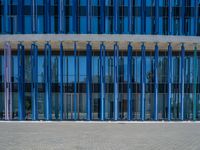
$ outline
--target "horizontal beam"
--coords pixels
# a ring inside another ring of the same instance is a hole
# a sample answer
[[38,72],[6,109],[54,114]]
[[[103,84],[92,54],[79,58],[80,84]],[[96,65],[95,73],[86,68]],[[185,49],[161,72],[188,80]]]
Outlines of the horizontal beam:
[[186,51],[189,50],[193,50],[194,44],[194,43],[197,44],[197,49],[198,48],[198,44],[200,44],[200,37],[196,36],[178,36],[156,35],[138,35],[116,34],[115,35],[109,34],[23,34],[11,35],[5,34],[7,35],[0,35],[0,49],[3,49],[3,44],[4,46],[5,42],[10,42],[11,44],[12,49],[15,49],[16,45],[21,41],[22,41],[26,48],[30,48],[30,46],[33,41],[37,42],[38,48],[39,50],[43,48],[45,43],[48,41],[52,43],[52,50],[59,50],[59,47],[60,41],[64,41],[63,42],[64,49],[71,50],[73,50],[73,45],[74,41],[77,41],[77,50],[79,50],[83,49],[83,44],[85,45],[89,40],[94,50],[99,49],[99,45],[103,42],[104,42],[108,50],[113,50],[113,43],[118,42],[120,50],[126,50],[127,48],[128,43],[132,43],[134,47],[135,50],[139,49],[140,51],[140,47],[141,43],[145,43],[145,44],[147,51],[150,50],[154,50],[154,43],[158,43],[159,47],[160,47],[160,51],[165,50],[167,50],[168,44],[168,43],[172,43],[173,50],[180,50],[181,48],[182,43],[184,43]]
[[12,35],[0,35],[0,42],[6,42],[4,41],[15,42],[22,41],[26,42],[31,41],[45,41],[43,42],[50,41],[76,41],[85,42],[83,41],[99,42],[103,41],[108,42],[113,42],[111,41],[120,42],[148,42],[167,43],[171,43],[175,42],[180,43],[200,43],[200,37],[196,36],[178,36],[158,35],[136,35],[118,34],[114,34],[116,35],[110,34],[16,34]]

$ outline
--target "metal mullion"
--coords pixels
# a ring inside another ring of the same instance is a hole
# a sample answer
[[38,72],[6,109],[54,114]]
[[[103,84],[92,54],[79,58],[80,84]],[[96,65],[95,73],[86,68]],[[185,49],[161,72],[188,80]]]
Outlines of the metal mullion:
[[127,89],[127,93],[128,91],[127,98],[128,102],[127,103],[127,120],[130,120],[128,121],[132,120],[132,91],[133,93],[132,88],[132,48],[131,43],[129,43],[128,48],[128,57],[127,62],[128,60],[127,67],[127,82],[128,80]]
[[113,26],[114,24],[114,28],[113,32],[114,34],[118,34],[119,32],[119,24],[118,26],[119,22],[119,1],[118,0],[114,0],[114,4],[113,7],[114,5],[113,11],[114,17],[113,15],[114,19],[114,23]]
[[184,22],[185,16],[185,0],[181,0],[181,2],[180,0],[181,4],[180,15],[181,13],[180,20],[180,35],[184,35],[185,34],[184,30],[185,32],[184,28],[185,30],[185,20]]
[[196,91],[197,87],[197,79],[198,73],[198,69],[197,65],[198,67],[197,54],[197,47],[195,44],[194,49],[194,60],[193,64],[194,62],[193,67],[194,76],[193,79],[193,89],[194,87],[193,92],[193,121],[196,121],[197,106],[196,102],[197,104],[197,91],[196,93],[197,89]]
[[89,42],[88,43],[86,47],[87,48],[86,52],[87,50],[87,63],[86,61],[87,65],[86,69],[87,71],[87,84],[86,82],[87,86],[87,91],[86,96],[87,94],[86,98],[87,96],[87,102],[86,106],[87,110],[86,108],[87,112],[87,119],[88,121],[92,119],[91,106],[92,97],[90,96],[92,96],[91,93],[92,89],[91,82],[91,68],[92,70],[91,65],[91,58],[92,48]]
[[155,0],[155,34],[159,34],[159,0]]
[[52,104],[52,94],[51,89],[52,81],[52,77],[51,62],[51,45],[49,45],[48,58],[48,80],[49,78],[48,85],[49,83],[48,87],[50,103],[49,110],[50,108],[49,115],[50,116],[49,118],[51,121],[52,117],[52,110],[51,106],[52,108],[51,102]]
[[183,122],[184,118],[184,83],[185,85],[184,81],[185,69],[185,62],[184,64],[185,59],[184,61],[185,55],[185,51],[184,44],[182,44],[181,49],[181,114],[180,118]]
[[77,120],[77,51],[76,42],[74,42],[74,115],[73,119],[76,120]]
[[44,78],[45,82],[45,105],[44,103],[45,107],[45,114],[44,112],[45,115],[44,117],[47,121],[48,112],[47,114],[48,110],[48,105],[47,107],[48,103],[48,92],[47,88],[48,86],[47,81],[48,83],[47,74],[47,63],[48,65],[47,60],[47,42],[45,45],[45,50],[44,48],[45,53],[44,60],[44,70],[45,80]]
[[145,27],[146,19],[145,15],[146,11],[146,0],[141,0],[141,34],[145,34],[145,30],[146,26]]
[[100,33],[105,33],[105,0],[100,0]]
[[114,46],[114,119],[115,121],[119,119],[119,103],[118,105],[119,99],[119,89],[118,85],[119,87],[118,82],[118,71],[119,73],[118,69],[118,65],[119,53],[119,47],[117,43],[115,43]]
[[168,112],[167,110],[168,114],[168,121],[172,120],[171,119],[171,106],[172,92],[172,86],[171,88],[172,84],[172,50],[171,43],[169,43],[168,48]]
[[92,15],[91,10],[92,12],[91,7],[91,0],[87,0],[87,33],[91,33],[91,19]]
[[158,64],[159,50],[158,44],[156,43],[155,47],[155,51],[154,60],[155,58],[154,63],[154,83],[155,81],[154,86],[154,120],[157,121],[158,119]]
[[[79,84],[80,83],[79,76],[80,72],[79,74],[79,66],[80,68],[79,63],[79,53],[77,53],[77,77],[76,75],[77,79],[77,82],[78,86],[77,84],[78,91],[77,89],[78,100],[79,104],[80,104],[80,97]],[[77,106],[79,106],[78,109],[78,119],[80,119],[80,105],[79,105]]]
[[38,90],[38,48],[36,44],[34,42],[31,46],[31,59],[32,63],[31,61],[32,67],[31,65],[32,69],[32,87],[31,85],[32,91],[31,89],[32,97],[32,120],[37,120],[38,118],[38,96],[37,98]]
[[100,118],[103,122],[105,119],[105,45],[102,43],[100,46],[100,79],[101,93],[101,97],[100,95],[101,101],[101,105],[100,109],[101,108],[100,114],[101,116]]
[[170,0],[168,0],[168,35],[172,35],[172,1]]
[[6,42],[4,46],[4,68],[3,66],[4,70],[4,97],[5,113],[5,120],[11,120],[12,118],[12,88],[11,73],[12,75],[11,70],[12,70],[11,67],[12,67],[11,64],[11,48],[10,43]]
[[141,102],[140,106],[141,104],[140,114],[140,118],[143,122],[145,119],[145,86],[146,82],[145,84],[146,72],[145,74],[146,70],[146,64],[145,47],[144,42],[141,46],[142,55],[141,62]]
[[[68,59],[69,59],[67,54],[66,65],[67,63],[67,70],[66,74],[67,76],[67,88],[69,84],[69,71],[68,73],[69,63],[68,65],[69,61]],[[68,119],[68,90],[67,93],[67,101],[66,99],[67,108],[66,112],[67,114],[66,119]]]
[[35,114],[35,101],[34,88],[35,88],[34,85],[34,70],[35,72],[34,68],[35,64],[34,63],[34,55],[33,57],[34,53],[34,49],[35,47],[33,43],[31,46],[31,80],[32,78],[31,85],[31,97],[32,95],[31,99],[32,97],[31,103],[32,101],[32,120],[34,120]]
[[32,21],[32,33],[37,33],[37,0],[32,0],[31,10],[32,16],[31,14],[32,19],[31,17]]
[[61,41],[60,46],[60,69],[59,67],[60,71],[59,69],[60,75],[60,94],[59,92],[60,96],[60,106],[59,104],[60,108],[60,120],[63,120],[63,45]]
[[198,8],[199,4],[198,6],[198,0],[194,0],[195,6],[194,10],[195,8],[194,13],[194,18],[195,16],[194,21],[195,19],[194,24],[194,36],[197,36],[198,28]]
[[129,34],[132,34],[133,32],[133,23],[132,19],[133,9],[133,2],[134,1],[130,0],[128,2],[128,26]]
[[64,11],[65,13],[64,0],[59,0],[58,5],[58,28],[59,26],[58,32],[60,33],[64,33],[64,21],[65,17],[63,16],[65,16]]
[[45,118],[46,120],[50,120],[52,119],[51,110],[51,47],[49,43],[47,42],[45,45]]
[[21,43],[19,44],[18,45],[18,120],[23,120],[25,119],[25,115],[24,96],[25,92],[24,94],[24,47]]

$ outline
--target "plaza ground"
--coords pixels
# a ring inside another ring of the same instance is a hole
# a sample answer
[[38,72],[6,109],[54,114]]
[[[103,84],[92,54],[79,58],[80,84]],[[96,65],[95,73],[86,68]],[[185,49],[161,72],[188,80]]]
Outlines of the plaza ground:
[[176,122],[166,123],[160,122],[158,123],[152,122],[104,122],[46,122],[42,121],[34,122],[0,122],[0,149],[3,150],[53,150],[120,150],[191,150],[200,150],[200,122]]

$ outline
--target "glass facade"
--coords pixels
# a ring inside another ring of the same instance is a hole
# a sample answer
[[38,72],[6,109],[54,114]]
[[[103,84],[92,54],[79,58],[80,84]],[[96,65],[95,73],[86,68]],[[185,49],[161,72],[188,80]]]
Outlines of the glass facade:
[[[199,43],[194,44],[189,41],[194,49],[185,49],[186,43],[177,42],[174,44],[183,45],[178,49],[173,50],[174,43],[162,42],[155,44],[154,42],[146,43],[132,41],[128,44],[127,40],[120,45],[120,42],[110,41],[106,43],[106,39],[95,44],[89,41],[81,41],[71,40],[72,48],[66,46],[65,39],[57,40],[56,43],[44,39],[40,41],[18,41],[14,44],[5,40],[0,45],[0,120],[119,120],[169,120],[200,120],[200,68],[200,53],[197,49]],[[11,37],[17,34],[22,37],[26,34],[33,34],[30,36],[44,36],[44,38],[51,35],[61,36],[65,34],[87,34],[92,37],[92,34],[104,34],[113,38],[112,34],[142,34],[149,37],[148,35],[177,35],[172,37],[194,36],[190,38],[198,38],[200,35],[200,0],[88,0],[0,0],[0,42],[3,36],[7,35]],[[155,45],[155,48],[149,49],[148,45]],[[126,48],[121,49],[121,45],[127,44]],[[139,43],[139,48],[133,48]],[[82,44],[78,49],[77,43]],[[162,38],[172,36],[158,36]],[[109,42],[113,47],[109,48]]]
[[192,36],[200,35],[200,1],[198,0],[121,0],[23,0],[25,1],[17,0],[0,0],[0,34],[15,34],[20,33],[25,34],[36,33],[40,34],[45,33],[65,33],[67,34],[74,33],[87,34],[85,33],[100,34],[148,34],[171,35],[194,35]]

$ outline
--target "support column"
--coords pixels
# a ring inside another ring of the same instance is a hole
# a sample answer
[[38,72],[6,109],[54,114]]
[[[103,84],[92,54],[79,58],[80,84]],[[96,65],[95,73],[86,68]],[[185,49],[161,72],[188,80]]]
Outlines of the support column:
[[72,119],[77,120],[77,51],[76,42],[74,42],[74,118]]
[[12,72],[11,74],[12,69],[11,62],[11,48],[10,43],[6,42],[4,46],[4,92],[5,90],[4,94],[5,108],[5,120],[12,120],[12,85],[11,76]]
[[24,18],[24,0],[18,0],[17,15],[17,32],[23,34],[24,32],[24,23],[25,25]]
[[145,47],[144,42],[141,47],[142,54],[141,59],[141,102],[140,106],[141,104],[140,111],[140,117],[143,122],[145,119],[145,92],[146,76],[146,64]]
[[133,23],[132,19],[133,15],[132,16],[133,12],[133,2],[134,1],[130,0],[128,2],[128,28],[129,34],[132,34],[133,32]]
[[100,116],[101,116],[100,118],[103,122],[105,119],[105,46],[103,42],[102,43],[100,46],[100,82],[101,88],[100,86],[101,92],[101,97],[100,95],[101,100],[100,105],[101,103],[100,107],[101,105],[100,109],[101,107]]
[[91,18],[92,14],[91,9],[91,0],[87,0],[87,33],[91,33]]
[[25,61],[24,52],[24,47],[21,42],[19,45],[18,43],[18,120],[24,120],[25,118],[25,106],[24,91],[25,93],[24,88],[24,82],[25,78],[24,73],[24,59]]
[[185,16],[185,0],[181,0],[181,2],[180,0],[181,4],[180,15],[181,13],[180,20],[180,35],[184,35],[185,34],[184,30],[185,26],[185,20],[184,22]]
[[34,42],[31,46],[31,67],[32,81],[31,86],[32,102],[32,120],[38,120],[38,96],[37,98],[38,94],[38,47]]
[[73,33],[77,33],[77,0],[73,0],[72,3],[72,15],[73,19],[72,17],[73,21],[72,20],[73,25],[72,27]]
[[155,0],[155,34],[159,34],[159,0]]
[[60,46],[60,66],[59,70],[60,74],[60,119],[62,122],[63,118],[63,45],[61,41]]
[[119,6],[119,1],[118,0],[114,0],[114,4],[113,2],[114,6],[113,11],[114,17],[113,15],[114,19],[113,17],[114,21],[114,25],[113,23],[114,28],[112,29],[114,29],[113,33],[116,34],[120,33],[119,32],[119,8],[118,4]]
[[183,122],[184,118],[184,81],[185,67],[184,59],[185,55],[185,51],[184,44],[182,44],[181,49],[181,114],[180,118]]
[[168,48],[168,114],[167,112],[168,116],[168,121],[172,120],[171,119],[171,105],[172,93],[171,89],[172,83],[172,48],[171,43],[169,43]]
[[58,32],[60,33],[64,33],[64,24],[65,20],[64,22],[65,16],[65,12],[64,14],[65,10],[64,5],[64,0],[59,0],[58,5],[58,16],[59,14],[58,19],[58,28],[59,26]]
[[100,14],[100,25],[101,23],[100,27],[100,31],[102,34],[105,33],[105,0],[100,0],[100,11],[101,9]]
[[155,81],[154,86],[154,120],[157,121],[158,119],[158,64],[159,50],[158,44],[156,42],[155,48],[154,63],[154,83]]
[[31,17],[32,21],[32,33],[37,33],[37,0],[32,0],[31,10],[32,18]]
[[170,0],[168,0],[168,35],[172,35],[172,1]]
[[87,119],[88,121],[92,119],[92,112],[91,108],[92,96],[92,47],[90,43],[88,41],[87,48],[87,53],[86,51],[87,55],[87,84],[86,82],[87,86]]
[[196,114],[197,110],[196,112],[197,105],[196,107],[197,99],[197,95],[196,91],[197,87],[197,83],[198,69],[197,53],[197,45],[195,45],[194,48],[194,65],[192,66],[194,66],[193,70],[194,74],[193,83],[193,89],[194,87],[193,92],[193,121],[196,121]]
[[44,74],[45,72],[45,118],[46,120],[50,120],[52,119],[51,104],[52,100],[51,91],[51,45],[47,42],[45,45],[45,64],[44,68],[45,66],[44,70],[45,68]]
[[119,117],[119,108],[118,101],[119,97],[118,88],[118,67],[119,51],[119,47],[117,43],[117,41],[114,45],[114,120],[117,121]]
[[128,48],[128,57],[127,61],[128,59],[127,66],[127,93],[128,91],[127,97],[127,101],[128,99],[127,104],[127,120],[130,120],[128,121],[132,120],[132,107],[133,109],[132,104],[132,91],[133,93],[132,88],[132,48],[131,43],[129,43]]
[[51,8],[50,10],[51,5],[51,1],[49,0],[44,0],[44,33],[51,33]]

